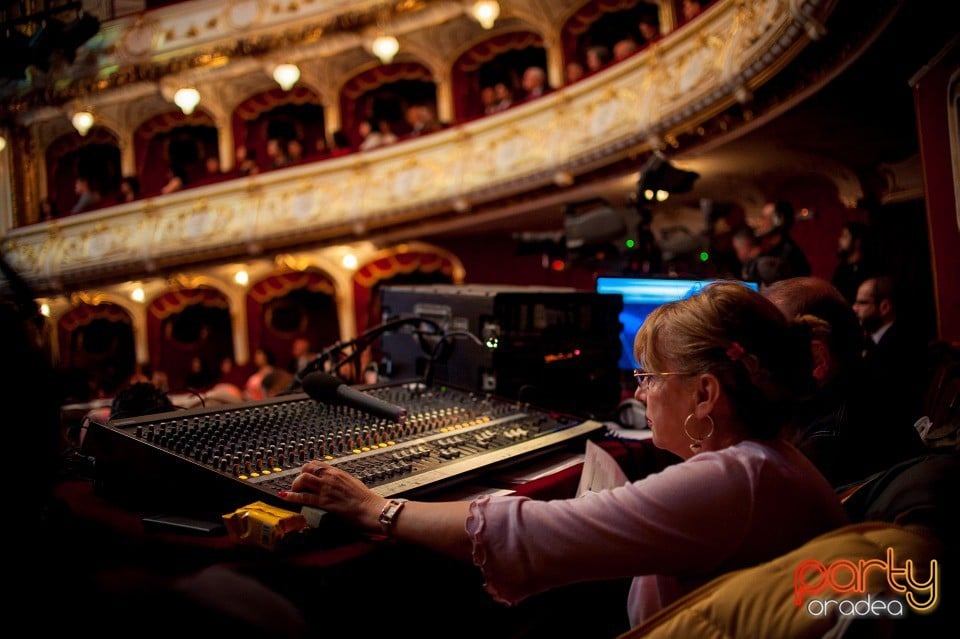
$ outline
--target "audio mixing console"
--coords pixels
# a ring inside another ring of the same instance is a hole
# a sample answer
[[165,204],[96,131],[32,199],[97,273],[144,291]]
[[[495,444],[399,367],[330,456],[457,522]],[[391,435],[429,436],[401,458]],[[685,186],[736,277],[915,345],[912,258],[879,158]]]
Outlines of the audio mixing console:
[[254,501],[290,506],[277,497],[277,491],[289,489],[304,462],[320,458],[351,473],[383,496],[417,496],[465,481],[480,474],[571,445],[581,452],[584,440],[604,430],[601,423],[543,409],[488,394],[409,381],[362,389],[365,394],[405,409],[405,419],[398,423],[337,402],[320,402],[301,392],[259,401],[184,410],[91,424],[84,444],[85,452],[94,458],[98,485],[104,495],[132,501],[133,505],[221,515]]

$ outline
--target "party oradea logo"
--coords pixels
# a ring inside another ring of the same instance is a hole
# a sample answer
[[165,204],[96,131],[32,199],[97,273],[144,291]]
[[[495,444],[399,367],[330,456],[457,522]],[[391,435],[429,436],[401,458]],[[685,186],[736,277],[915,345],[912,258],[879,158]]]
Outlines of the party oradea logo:
[[814,616],[826,616],[837,613],[843,616],[900,618],[906,616],[908,609],[923,614],[933,613],[940,600],[938,560],[930,560],[928,564],[907,559],[899,562],[894,549],[887,547],[885,559],[835,560],[827,564],[815,559],[808,559],[799,563],[794,572],[794,602],[797,607],[805,606],[808,613]]

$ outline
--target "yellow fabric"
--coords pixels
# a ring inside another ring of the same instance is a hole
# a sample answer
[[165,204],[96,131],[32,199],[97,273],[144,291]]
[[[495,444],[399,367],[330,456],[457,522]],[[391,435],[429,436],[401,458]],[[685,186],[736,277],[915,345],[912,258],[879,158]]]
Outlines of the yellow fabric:
[[[836,560],[886,559],[887,548],[894,548],[896,564],[902,567],[904,559],[912,559],[917,566],[929,566],[931,560],[940,558],[941,544],[932,537],[890,523],[872,522],[850,525],[817,537],[799,548],[766,563],[723,575],[695,590],[662,610],[642,624],[621,635],[619,639],[667,639],[686,638],[709,639],[766,639],[777,637],[796,639],[819,638],[836,625],[840,616],[835,608],[830,616],[812,616],[804,606],[794,605],[794,571],[803,560],[816,559],[827,565]],[[873,596],[894,597],[903,602],[902,596],[891,592],[881,571],[870,573],[868,592]],[[840,600],[840,596],[830,592],[819,596]]]

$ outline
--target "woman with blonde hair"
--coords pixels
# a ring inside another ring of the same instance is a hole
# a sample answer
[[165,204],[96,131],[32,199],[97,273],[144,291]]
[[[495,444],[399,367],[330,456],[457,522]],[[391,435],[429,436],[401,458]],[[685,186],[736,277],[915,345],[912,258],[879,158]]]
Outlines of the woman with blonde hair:
[[684,461],[631,483],[565,500],[540,501],[521,496],[480,496],[468,502],[427,502],[384,498],[350,475],[322,461],[309,461],[281,497],[290,502],[321,508],[360,529],[429,548],[478,566],[486,589],[496,600],[510,605],[549,589],[578,582],[632,577],[626,613],[634,626],[697,586],[724,572],[767,561],[848,520],[831,486],[804,455],[778,436],[799,396],[811,389],[809,334],[789,322],[771,302],[738,282],[717,282],[690,297],[655,308],[639,330],[635,340],[637,399],[644,404],[654,444],[681,457]]

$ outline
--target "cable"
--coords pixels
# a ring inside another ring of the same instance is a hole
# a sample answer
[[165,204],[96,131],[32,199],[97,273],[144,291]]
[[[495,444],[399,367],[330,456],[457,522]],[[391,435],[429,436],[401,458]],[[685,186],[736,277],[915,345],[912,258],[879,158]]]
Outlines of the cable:
[[[452,344],[454,338],[465,337],[473,341],[481,347],[485,346],[484,342],[476,335],[468,331],[461,330],[459,331],[454,331],[444,334],[433,347],[429,353],[429,358],[423,376],[423,383],[428,387],[432,385],[432,378],[434,369],[433,364],[439,359],[440,351],[444,344]],[[420,346],[423,347],[422,341]]]

